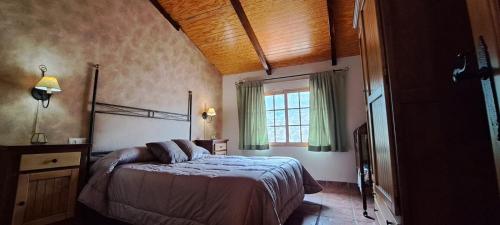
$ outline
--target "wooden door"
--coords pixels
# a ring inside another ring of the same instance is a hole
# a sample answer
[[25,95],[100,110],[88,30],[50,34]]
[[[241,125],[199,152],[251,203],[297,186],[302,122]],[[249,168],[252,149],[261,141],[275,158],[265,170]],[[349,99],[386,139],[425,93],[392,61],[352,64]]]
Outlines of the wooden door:
[[[480,46],[483,44],[488,48],[490,63],[493,68],[496,93],[493,92],[492,85],[489,80],[484,80],[482,81],[486,104],[492,143],[495,161],[498,186],[500,189],[500,150],[499,127],[498,120],[495,108],[495,100],[498,104],[498,99],[500,99],[500,15],[500,1],[496,0],[467,0],[469,15],[475,43],[479,67],[485,66],[485,59],[480,57],[482,55]],[[496,99],[494,98],[493,94],[496,94]]]
[[48,224],[73,217],[78,183],[78,173],[79,169],[67,169],[63,170],[23,174],[19,174],[16,198],[11,225],[41,225]]
[[370,132],[370,146],[372,150],[372,156],[374,171],[374,188],[377,199],[381,199],[384,203],[394,215],[398,215],[397,194],[397,187],[396,170],[394,154],[392,143],[392,130],[391,113],[389,88],[385,78],[385,64],[381,34],[377,9],[377,0],[366,0],[360,14],[360,41],[361,53],[363,60],[363,64],[368,117],[368,124]]

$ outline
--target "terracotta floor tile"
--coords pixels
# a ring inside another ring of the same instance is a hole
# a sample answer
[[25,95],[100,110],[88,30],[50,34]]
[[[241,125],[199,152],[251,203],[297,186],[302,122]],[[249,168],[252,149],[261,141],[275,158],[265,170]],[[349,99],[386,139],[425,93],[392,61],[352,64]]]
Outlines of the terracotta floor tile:
[[306,215],[302,214],[299,212],[294,212],[290,218],[286,221],[284,225],[316,225],[319,215]]
[[[305,195],[304,204],[297,209],[291,216],[285,224],[286,225],[378,225],[374,221],[364,217],[363,212],[362,197],[357,187],[351,184],[324,182],[323,184],[324,190],[319,193]],[[373,209],[373,199],[368,199],[368,209],[367,211],[370,216],[374,216]]]
[[304,201],[304,203],[295,210],[299,213],[301,213],[307,215],[319,215],[321,210],[321,207],[323,207],[319,204],[312,203]]
[[[375,220],[365,217],[362,212],[363,211],[355,211],[354,214],[355,218],[357,222],[372,222]],[[374,214],[373,210],[368,210],[368,216],[375,218],[375,214]]]
[[304,202],[305,201],[313,203],[320,204],[322,203],[322,196],[317,194],[306,194],[304,198]]
[[322,204],[327,206],[330,207],[340,206],[345,207],[353,207],[351,199],[349,196],[340,196],[336,195],[338,196],[332,196],[324,197],[322,203]]
[[323,192],[326,193],[333,193],[348,194],[350,193],[350,191],[346,189],[332,188],[324,188]]
[[334,218],[345,219],[354,219],[353,209],[349,207],[333,207],[323,206],[322,210],[321,211],[321,216],[325,216]]
[[[352,203],[352,205],[354,208],[362,210],[363,209],[363,205],[361,200],[357,201],[358,200],[353,200]],[[374,208],[374,203],[372,202],[367,202],[367,207],[368,209],[373,208]]]

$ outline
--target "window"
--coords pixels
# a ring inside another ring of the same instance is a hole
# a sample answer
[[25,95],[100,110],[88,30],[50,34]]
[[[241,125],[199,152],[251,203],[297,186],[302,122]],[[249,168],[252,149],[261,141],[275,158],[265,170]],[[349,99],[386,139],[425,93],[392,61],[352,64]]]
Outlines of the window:
[[287,91],[274,94],[269,94],[265,96],[267,126],[269,142],[275,145],[299,144],[303,145],[308,142],[309,130],[309,91],[295,90]]

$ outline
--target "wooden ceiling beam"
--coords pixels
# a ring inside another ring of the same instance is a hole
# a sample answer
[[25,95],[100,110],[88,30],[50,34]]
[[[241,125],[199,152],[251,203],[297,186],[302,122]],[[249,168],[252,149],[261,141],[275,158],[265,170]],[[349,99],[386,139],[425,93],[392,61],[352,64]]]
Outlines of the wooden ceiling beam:
[[272,75],[272,69],[266,58],[261,46],[259,43],[257,38],[254,32],[239,0],[231,0],[231,3],[238,17],[246,32],[246,33],[250,40],[255,50],[264,69],[268,75]]
[[150,0],[150,1],[155,7],[167,20],[175,29],[179,31],[181,28],[180,24],[172,18],[168,12],[166,10],[158,1],[159,0]]
[[335,39],[336,33],[335,35],[334,16],[334,0],[327,0],[328,13],[329,23],[330,39],[331,51],[331,55],[332,65],[337,65],[337,55],[335,43]]

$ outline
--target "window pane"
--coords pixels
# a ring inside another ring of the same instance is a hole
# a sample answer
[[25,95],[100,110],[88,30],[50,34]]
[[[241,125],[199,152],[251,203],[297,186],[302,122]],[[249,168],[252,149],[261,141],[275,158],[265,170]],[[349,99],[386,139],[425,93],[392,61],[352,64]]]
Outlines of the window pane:
[[299,109],[289,109],[288,112],[288,125],[300,125],[300,120]]
[[288,108],[299,108],[299,94],[298,92],[296,93],[289,93],[287,94]]
[[310,97],[309,92],[300,92],[300,107],[309,107],[310,105],[309,106]]
[[266,110],[272,110],[274,108],[273,103],[273,96],[271,95],[269,96],[265,96],[265,104]]
[[302,138],[302,142],[306,142],[306,143],[308,142],[309,130],[309,126],[302,126],[301,128]]
[[273,126],[274,124],[274,111],[266,111],[266,116],[267,126]]
[[268,141],[271,142],[275,142],[275,135],[274,131],[275,131],[274,127],[267,127],[268,135]]
[[286,131],[285,127],[275,127],[276,137],[275,143],[276,142],[282,142],[282,143],[286,142]]
[[285,110],[279,110],[275,111],[275,125],[277,126],[281,126],[286,125],[285,122],[286,124],[285,114]]
[[289,142],[301,142],[301,134],[300,136],[301,131],[300,126],[289,126]]
[[309,108],[304,108],[306,109],[300,109],[301,118],[300,118],[302,126],[303,125],[308,125],[309,123]]
[[285,105],[284,94],[280,94],[278,95],[274,95],[275,110],[276,109],[284,109],[285,107]]

